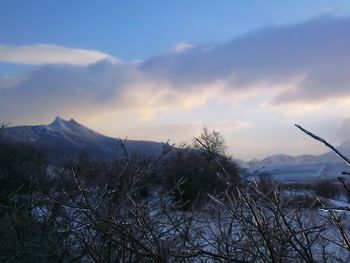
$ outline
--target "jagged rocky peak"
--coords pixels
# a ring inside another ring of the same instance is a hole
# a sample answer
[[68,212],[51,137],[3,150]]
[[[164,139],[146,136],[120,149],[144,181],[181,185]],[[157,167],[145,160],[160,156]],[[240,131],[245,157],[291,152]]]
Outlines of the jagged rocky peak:
[[65,120],[59,116],[57,116],[51,124],[57,124],[66,122],[66,120]]
[[53,129],[57,132],[74,134],[78,136],[86,137],[99,135],[99,134],[79,123],[72,118],[69,121],[64,119],[59,116],[57,116],[54,121],[50,124],[47,126],[51,129]]
[[50,124],[48,126],[56,130],[63,130],[67,131],[67,130],[71,131],[76,129],[78,128],[82,128],[84,127],[73,119],[71,119],[68,121],[64,119],[59,116],[57,116],[54,121]]
[[63,119],[59,116],[57,116],[54,121],[50,124],[49,125],[50,127],[61,128],[65,127],[67,122],[67,121]]
[[58,115],[50,125],[60,125],[65,124],[63,125],[73,124],[80,125],[79,123],[72,118],[69,121],[64,119],[59,116]]
[[80,124],[72,118],[68,121],[71,123],[76,124]]

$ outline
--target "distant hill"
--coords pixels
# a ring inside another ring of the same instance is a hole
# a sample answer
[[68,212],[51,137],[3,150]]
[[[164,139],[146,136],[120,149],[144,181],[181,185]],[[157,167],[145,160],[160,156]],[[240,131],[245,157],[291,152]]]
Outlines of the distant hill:
[[[249,162],[248,161],[248,166],[253,168],[254,167],[258,168],[259,167],[285,166],[298,165],[316,164],[325,163],[338,163],[344,161],[332,151],[326,153],[321,155],[306,155],[292,156],[283,154],[273,155],[265,158],[261,160],[257,160],[255,159]],[[346,156],[350,157],[350,141],[346,141],[337,147],[338,150]]]
[[[77,157],[80,153],[85,153],[91,157],[99,159],[112,159],[122,154],[121,144],[122,140],[102,135],[86,127],[72,119],[68,121],[58,117],[49,125],[25,126],[7,127],[4,133],[6,138],[11,141],[24,143],[38,146],[47,152],[50,158],[61,159],[69,157]],[[134,153],[144,154],[150,156],[157,156],[162,152],[163,144],[157,142],[128,140],[126,144],[126,149],[129,154]]]

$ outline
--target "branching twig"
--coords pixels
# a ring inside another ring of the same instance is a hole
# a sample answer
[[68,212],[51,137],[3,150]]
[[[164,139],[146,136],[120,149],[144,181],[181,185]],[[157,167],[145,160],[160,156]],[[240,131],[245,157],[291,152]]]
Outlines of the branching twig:
[[332,145],[324,139],[316,135],[305,129],[301,126],[297,124],[295,124],[295,126],[308,135],[316,140],[321,141],[319,142],[323,143],[333,151],[340,157],[349,165],[350,165],[350,160],[340,152]]

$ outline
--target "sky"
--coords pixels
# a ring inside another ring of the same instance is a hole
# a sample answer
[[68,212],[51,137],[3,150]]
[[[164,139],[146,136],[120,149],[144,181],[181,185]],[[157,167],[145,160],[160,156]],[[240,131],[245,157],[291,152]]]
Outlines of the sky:
[[135,1],[85,1],[0,0],[0,120],[16,125],[48,124],[58,115],[67,119],[73,118],[79,122],[101,133],[115,137],[160,141],[169,141],[175,143],[190,142],[193,137],[198,135],[204,126],[219,131],[225,138],[229,155],[247,160],[281,153],[296,155],[305,153],[318,154],[328,150],[307,137],[293,126],[297,123],[337,144],[350,139],[350,85],[350,1],[270,1],[239,1],[184,1]]

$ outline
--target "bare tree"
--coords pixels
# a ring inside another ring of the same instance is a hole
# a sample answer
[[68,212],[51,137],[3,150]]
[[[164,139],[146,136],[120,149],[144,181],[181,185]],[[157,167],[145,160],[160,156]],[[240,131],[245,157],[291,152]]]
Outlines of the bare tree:
[[225,141],[223,137],[219,132],[215,130],[209,131],[207,127],[204,127],[201,132],[201,134],[197,137],[193,139],[193,145],[195,149],[201,149],[209,153],[214,154],[225,155],[225,152],[227,147]]

